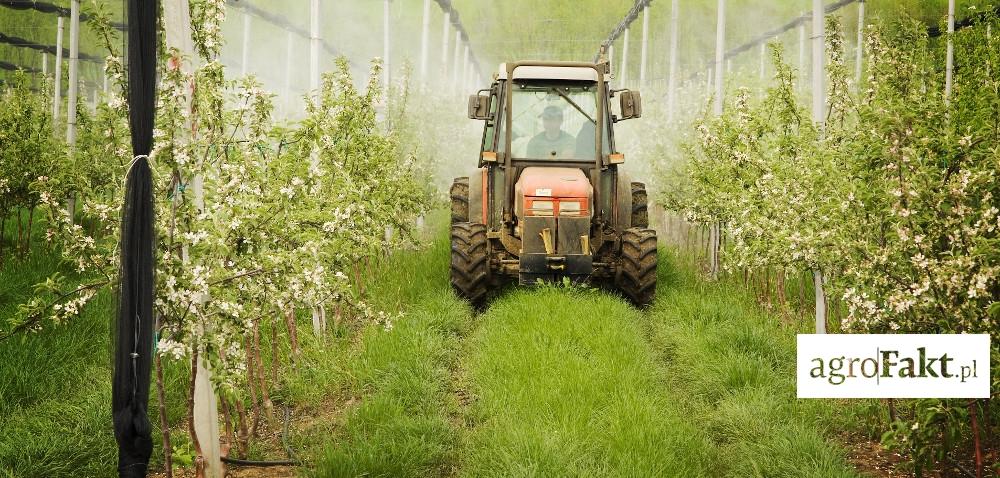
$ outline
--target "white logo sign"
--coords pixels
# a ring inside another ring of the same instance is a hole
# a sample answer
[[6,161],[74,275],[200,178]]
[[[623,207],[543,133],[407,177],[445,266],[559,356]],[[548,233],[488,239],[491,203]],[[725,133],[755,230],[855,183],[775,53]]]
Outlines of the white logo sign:
[[797,398],[990,398],[990,334],[798,334],[797,339]]

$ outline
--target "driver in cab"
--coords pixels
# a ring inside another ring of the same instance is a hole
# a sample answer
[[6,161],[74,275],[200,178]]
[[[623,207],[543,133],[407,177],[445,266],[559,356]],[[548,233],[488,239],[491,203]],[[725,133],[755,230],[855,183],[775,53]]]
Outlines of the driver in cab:
[[545,107],[541,115],[544,130],[533,137],[527,145],[527,157],[535,159],[553,159],[572,158],[576,149],[576,140],[574,136],[562,130],[563,116],[563,110],[557,106],[551,105]]

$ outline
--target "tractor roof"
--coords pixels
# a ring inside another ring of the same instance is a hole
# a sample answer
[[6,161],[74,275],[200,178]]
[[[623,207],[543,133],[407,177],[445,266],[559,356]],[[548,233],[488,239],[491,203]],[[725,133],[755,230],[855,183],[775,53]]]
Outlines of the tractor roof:
[[[579,66],[579,63],[564,65],[559,65],[558,62],[554,62],[549,66],[520,66],[514,72],[514,79],[536,79],[559,80],[586,81],[598,81],[598,73],[594,68]],[[498,79],[507,79],[507,63],[502,63],[499,67]]]

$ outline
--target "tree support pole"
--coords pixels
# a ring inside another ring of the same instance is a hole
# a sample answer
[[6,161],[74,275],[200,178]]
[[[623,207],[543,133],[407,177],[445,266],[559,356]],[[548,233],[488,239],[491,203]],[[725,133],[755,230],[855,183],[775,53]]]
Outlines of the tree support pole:
[[642,38],[640,58],[640,76],[639,81],[640,87],[644,87],[646,83],[648,45],[649,15],[650,6],[647,2],[643,9],[643,23]]
[[625,30],[622,47],[622,56],[620,72],[620,81],[623,86],[627,85],[628,75],[628,64],[629,42],[629,36],[630,28],[626,28]]
[[423,9],[423,17],[421,39],[420,75],[421,80],[426,86],[427,78],[428,63],[429,41],[430,13],[431,0],[424,0]]
[[946,60],[946,75],[945,94],[944,96],[946,104],[950,104],[950,98],[953,86],[953,75],[954,55],[953,36],[955,29],[955,0],[949,0],[948,7],[948,34]]
[[[823,0],[813,0],[812,26],[813,30],[812,73],[812,118],[820,132],[821,137],[824,126],[826,104],[825,91],[825,27],[824,23],[825,15],[823,4]],[[823,334],[827,332],[826,322],[827,308],[824,286],[824,275],[819,265],[815,265],[813,271],[815,295],[815,306],[816,334]]]
[[676,99],[676,92],[677,86],[676,82],[677,64],[678,34],[679,12],[679,0],[673,0],[672,5],[670,25],[669,70],[667,106],[668,121],[672,121],[675,119]]
[[61,106],[62,70],[63,33],[64,29],[64,17],[61,16],[57,18],[56,47],[54,74],[54,88],[53,111],[53,125],[57,124],[59,119]]
[[855,71],[855,84],[859,91],[862,79],[863,60],[864,40],[864,27],[865,5],[865,0],[858,0],[858,18],[856,48]]

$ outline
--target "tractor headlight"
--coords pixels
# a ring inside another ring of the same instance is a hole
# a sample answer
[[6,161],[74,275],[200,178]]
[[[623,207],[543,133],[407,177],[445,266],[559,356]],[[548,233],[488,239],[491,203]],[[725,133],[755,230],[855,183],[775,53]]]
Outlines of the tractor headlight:
[[581,201],[560,201],[559,206],[559,214],[563,216],[579,216],[583,214],[583,209]]
[[554,203],[550,200],[533,200],[527,210],[528,215],[537,216],[551,216],[554,212]]

